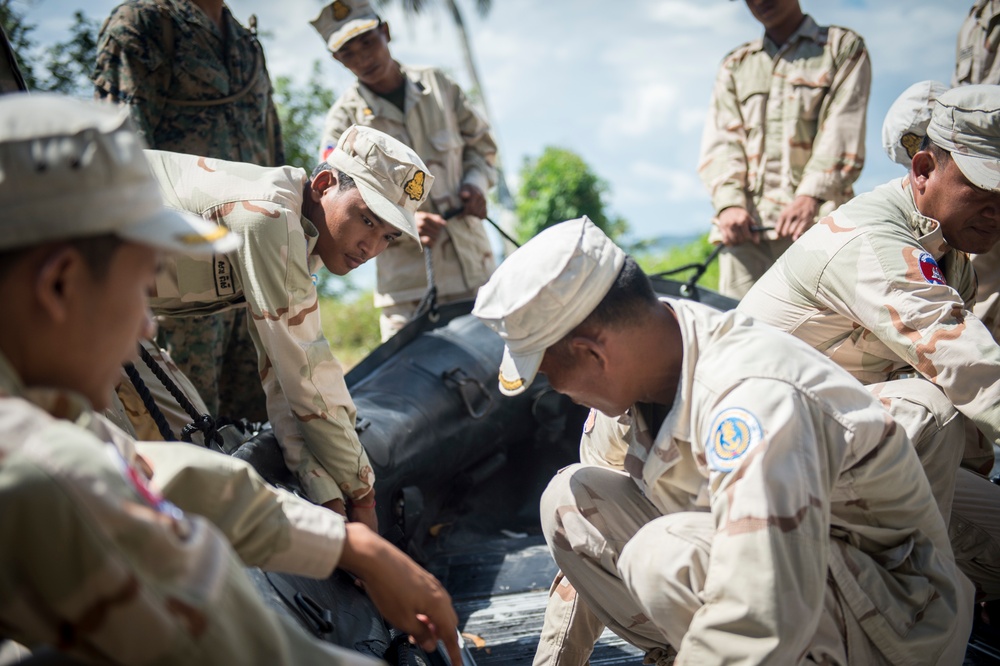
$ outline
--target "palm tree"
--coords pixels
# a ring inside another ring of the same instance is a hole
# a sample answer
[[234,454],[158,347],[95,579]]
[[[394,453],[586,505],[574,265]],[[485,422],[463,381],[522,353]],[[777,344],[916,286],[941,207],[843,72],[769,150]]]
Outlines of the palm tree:
[[[379,7],[386,7],[397,1],[405,13],[415,15],[422,13],[426,9],[439,1],[450,14],[457,31],[467,71],[473,87],[478,93],[478,100],[482,111],[496,135],[498,127],[491,116],[484,88],[481,84],[464,20],[456,0],[374,0]],[[515,207],[513,198],[507,186],[498,148],[496,163],[498,177],[497,190],[498,201],[503,209],[512,213]],[[491,9],[493,0],[475,0],[477,13],[484,17]],[[506,226],[511,223],[507,220],[504,220]]]

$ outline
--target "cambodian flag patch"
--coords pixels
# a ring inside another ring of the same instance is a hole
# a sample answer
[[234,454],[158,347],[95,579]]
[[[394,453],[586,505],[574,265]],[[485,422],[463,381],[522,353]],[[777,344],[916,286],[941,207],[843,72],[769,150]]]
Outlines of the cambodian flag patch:
[[714,418],[706,446],[706,456],[708,467],[713,471],[727,473],[737,468],[745,454],[759,444],[763,438],[762,428],[754,415],[748,411],[740,408],[730,408],[721,412]]
[[918,259],[920,269],[923,276],[928,283],[942,285],[948,285],[942,272],[933,257],[928,252],[922,252]]
[[327,142],[323,147],[321,154],[322,160],[326,160],[329,156],[336,148],[336,144],[331,142]]

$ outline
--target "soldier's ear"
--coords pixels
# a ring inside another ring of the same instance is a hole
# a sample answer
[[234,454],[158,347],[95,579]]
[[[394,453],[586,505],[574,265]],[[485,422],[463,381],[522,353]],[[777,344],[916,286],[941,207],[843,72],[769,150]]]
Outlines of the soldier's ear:
[[313,200],[317,202],[321,199],[325,191],[332,187],[339,187],[339,182],[337,176],[332,170],[323,170],[314,176],[310,184],[310,194]]
[[79,295],[78,287],[83,279],[89,277],[90,272],[80,252],[73,247],[64,245],[56,248],[42,257],[35,272],[33,285],[35,301],[54,323],[65,323],[71,311],[71,301]]
[[911,162],[911,175],[917,190],[922,193],[929,178],[938,165],[935,157],[931,151],[927,150],[921,150],[914,155]]
[[391,41],[390,29],[387,22],[382,22],[378,29],[381,30],[387,44]]

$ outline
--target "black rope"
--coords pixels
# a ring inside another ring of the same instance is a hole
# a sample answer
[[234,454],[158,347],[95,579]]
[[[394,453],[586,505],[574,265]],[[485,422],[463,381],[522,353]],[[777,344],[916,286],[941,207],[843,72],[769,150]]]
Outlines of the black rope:
[[[206,443],[214,442],[221,445],[222,441],[217,431],[217,426],[214,419],[208,414],[201,414],[154,358],[139,344],[140,356],[145,364],[168,391],[173,398],[192,419],[192,423],[185,425],[181,432],[181,439],[186,442],[192,442],[191,435],[197,431],[202,433]],[[162,419],[162,414],[157,406],[157,411]]]
[[132,363],[125,363],[124,368],[131,382],[136,389],[145,407],[156,424],[161,435],[165,441],[176,441],[177,439],[162,412],[156,404],[147,387],[136,369]]

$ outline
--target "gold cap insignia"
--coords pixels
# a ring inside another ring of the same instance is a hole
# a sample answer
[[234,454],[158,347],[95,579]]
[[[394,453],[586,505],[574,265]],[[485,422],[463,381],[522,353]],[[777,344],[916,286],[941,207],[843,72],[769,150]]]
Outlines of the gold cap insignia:
[[424,197],[424,185],[425,175],[423,171],[417,171],[413,177],[404,185],[404,192],[408,195],[411,200],[418,201]]
[[500,385],[506,390],[512,391],[524,386],[524,381],[522,377],[512,381],[505,378],[501,371],[498,376]]
[[197,234],[199,233],[186,234],[177,236],[177,240],[183,244],[188,245],[196,245],[213,242],[224,237],[229,233],[227,229],[221,225],[206,234]]
[[911,159],[919,150],[922,142],[922,138],[913,133],[906,133],[900,138],[900,142]]
[[342,21],[349,16],[352,11],[350,7],[341,0],[335,0],[332,6],[334,18],[338,21]]

